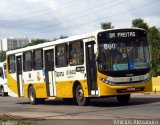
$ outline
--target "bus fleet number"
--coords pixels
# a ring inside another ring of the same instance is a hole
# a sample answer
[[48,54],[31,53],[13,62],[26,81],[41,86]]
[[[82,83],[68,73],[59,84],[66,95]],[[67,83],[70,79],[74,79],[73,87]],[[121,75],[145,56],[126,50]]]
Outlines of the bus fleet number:
[[109,49],[109,50],[113,49],[117,48],[116,47],[115,43],[111,43],[113,44],[104,44],[104,49]]

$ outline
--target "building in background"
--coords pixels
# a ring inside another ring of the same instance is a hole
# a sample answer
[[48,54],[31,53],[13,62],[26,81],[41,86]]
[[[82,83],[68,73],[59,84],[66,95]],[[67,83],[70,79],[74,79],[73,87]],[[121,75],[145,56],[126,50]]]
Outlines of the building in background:
[[23,47],[32,42],[31,41],[29,38],[25,37],[20,37],[18,38],[2,38],[0,41],[0,51],[4,51],[11,50],[18,48]]

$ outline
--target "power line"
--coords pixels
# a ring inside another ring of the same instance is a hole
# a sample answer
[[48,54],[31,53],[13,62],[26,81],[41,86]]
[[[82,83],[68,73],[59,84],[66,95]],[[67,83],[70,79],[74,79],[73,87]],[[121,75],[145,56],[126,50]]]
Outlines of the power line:
[[[152,1],[147,3],[146,3],[136,7],[132,8],[131,9],[122,11],[118,13],[114,14],[110,16],[99,19],[94,19],[96,20],[89,21],[85,23],[80,24],[68,27],[61,29],[55,29],[50,32],[56,31],[67,30],[68,28],[72,28],[71,29],[76,27],[76,28],[80,26],[85,25],[91,22],[95,22],[106,19],[107,17],[107,19],[112,17],[120,15],[129,11],[137,11],[134,9],[139,9],[148,5],[154,4],[157,3]],[[45,33],[49,33],[47,32],[42,32]],[[159,2],[160,2],[160,1],[156,1]],[[156,0],[154,0],[154,1],[155,1]]]
[[[36,29],[32,32],[43,29],[49,29],[47,28],[51,29],[49,28],[54,28],[54,27],[62,24],[65,23],[69,22],[76,19],[87,17],[90,15],[92,15],[96,13],[98,11],[99,12],[98,10],[95,10],[89,13],[87,13],[81,16],[77,16],[68,20],[64,20],[60,22],[53,25],[49,25],[42,28],[42,27]],[[125,2],[129,0],[125,0],[120,2],[119,3],[111,4],[112,6],[106,6],[108,7],[103,8],[104,9],[105,9],[105,11],[107,10],[111,8],[113,8],[113,6],[115,7],[116,7],[122,4],[127,3]],[[99,4],[101,5],[97,6],[98,7],[96,8],[101,7],[100,9],[102,9],[102,8],[101,6],[103,4]],[[99,11],[102,12],[104,12],[104,11]],[[88,9],[91,10],[91,9],[92,8]],[[75,12],[74,16],[76,14]],[[92,9],[94,9],[93,7]]]
[[[129,11],[136,11],[136,10],[146,6],[149,5],[157,3],[155,2],[160,2],[158,1],[154,1],[156,0],[152,1],[151,1],[147,3],[141,5],[127,10],[123,10],[123,11],[117,13],[110,16],[105,17],[98,19],[91,20],[85,23],[80,23],[82,24],[75,25],[61,29],[55,29],[48,32],[44,31],[46,32],[36,33],[35,35],[42,34],[51,33],[55,31],[57,31],[66,30],[70,28],[70,29],[74,29],[76,26],[76,28],[80,26],[85,25],[92,22],[95,22],[106,19],[107,18],[109,18],[120,15]],[[34,35],[33,33],[30,35]]]
[[[74,13],[63,16],[61,16],[53,19],[55,20],[63,18],[70,16],[77,15],[79,13],[81,13],[87,11],[88,12],[90,10],[96,9],[105,5],[106,1],[105,2],[105,3],[98,4],[95,9],[95,7],[93,8],[91,8],[77,12],[74,12]],[[52,17],[50,15],[47,11],[47,13],[42,12],[44,13],[40,15],[42,15],[43,16],[37,15],[39,16],[35,16],[33,13],[33,15],[30,14],[31,20],[32,18],[31,16],[33,16],[33,19],[34,18],[38,17],[45,18],[43,17],[45,13],[45,17],[47,15],[49,15],[48,17]],[[1,25],[9,25],[15,23],[17,23],[17,21],[13,21],[10,23],[11,22],[7,23],[1,23]],[[25,19],[26,20],[21,20],[21,23],[23,21],[24,22],[29,21]],[[21,26],[21,24],[17,24],[19,25],[16,25],[17,26]],[[75,6],[71,6],[69,7],[73,7]],[[64,10],[66,9],[64,8],[63,8]],[[109,5],[108,3],[107,5]],[[78,3],[78,5],[79,5],[79,4]],[[67,9],[68,9],[68,8],[67,7]],[[25,16],[26,16],[26,15],[25,14]],[[20,20],[19,19],[19,21],[20,21]],[[32,24],[31,23],[31,25],[32,25]],[[23,26],[23,25],[22,24],[22,26]],[[15,26],[15,25],[14,25],[14,26]]]
[[[79,4],[78,3],[78,1],[74,1],[72,2],[67,2],[62,4],[65,6],[61,7],[56,7],[58,8],[55,7],[54,9],[65,9],[66,7],[70,7],[68,8],[73,7],[73,5]],[[37,13],[37,11],[33,10],[34,11],[28,11],[25,13],[20,13],[14,14],[11,16],[9,17],[12,18],[12,17],[15,18],[20,17],[24,15],[28,15]],[[39,7],[38,5],[34,6],[36,5],[32,6],[31,7],[22,9],[21,11],[30,10],[36,8],[38,8],[36,7],[38,6],[39,9],[41,9],[40,5]],[[45,11],[44,7],[41,11],[43,11],[40,13],[47,12],[43,14],[45,14],[49,11],[48,10],[47,8],[45,12],[44,9]],[[3,16],[1,13],[0,17],[3,18],[8,17],[8,15],[4,14]],[[38,9],[38,13],[40,12]],[[6,2],[8,2],[10,4],[7,0]]]

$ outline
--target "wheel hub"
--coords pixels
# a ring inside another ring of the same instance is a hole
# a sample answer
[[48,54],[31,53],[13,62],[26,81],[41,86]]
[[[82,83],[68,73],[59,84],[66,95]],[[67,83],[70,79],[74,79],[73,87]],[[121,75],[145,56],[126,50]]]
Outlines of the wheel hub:
[[79,100],[82,100],[84,97],[84,93],[82,89],[79,89],[78,94]]
[[30,100],[33,101],[34,101],[33,93],[31,93],[30,96]]

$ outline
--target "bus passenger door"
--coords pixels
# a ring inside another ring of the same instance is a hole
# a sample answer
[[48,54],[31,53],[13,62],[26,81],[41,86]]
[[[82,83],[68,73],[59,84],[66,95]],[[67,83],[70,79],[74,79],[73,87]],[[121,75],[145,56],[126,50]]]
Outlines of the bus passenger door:
[[97,78],[96,64],[96,60],[94,52],[94,44],[96,44],[92,41],[90,42],[85,43],[86,55],[86,74],[87,78],[88,90],[88,94],[91,96],[97,96],[98,94]]
[[45,62],[45,76],[47,91],[47,95],[50,96],[54,96],[56,95],[55,84],[55,78],[54,63],[54,49],[48,49],[50,50],[46,49],[48,50],[44,50],[44,56],[45,54],[44,58],[45,56],[44,60],[45,58],[44,64]]
[[16,67],[17,81],[18,91],[18,95],[19,97],[24,96],[23,85],[22,72],[22,55],[18,55],[17,57],[16,55]]

